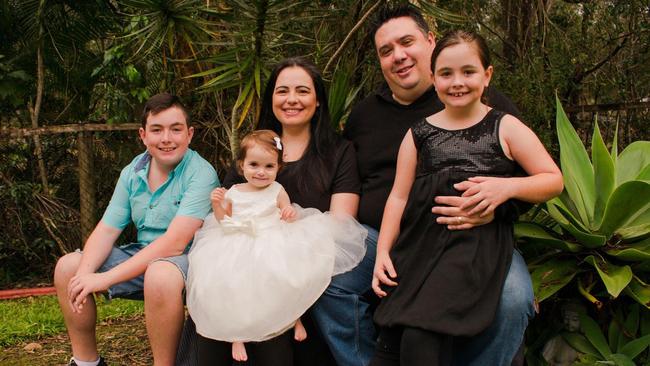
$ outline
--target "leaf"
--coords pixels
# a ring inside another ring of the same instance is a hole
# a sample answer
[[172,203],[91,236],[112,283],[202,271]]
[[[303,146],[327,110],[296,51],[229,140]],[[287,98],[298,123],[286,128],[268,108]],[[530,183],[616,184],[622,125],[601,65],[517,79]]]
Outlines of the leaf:
[[250,108],[255,97],[255,95],[254,91],[251,91],[245,103],[243,108],[237,125],[237,129],[239,129],[244,121],[249,112]]
[[635,339],[631,341],[622,347],[619,353],[623,354],[630,358],[630,359],[634,359],[650,345],[650,334],[642,337]]
[[648,309],[650,309],[650,287],[645,283],[635,276],[625,290],[626,294],[634,299],[640,304],[644,306]]
[[618,297],[620,293],[630,282],[632,278],[632,271],[630,267],[626,265],[621,267],[614,265],[603,260],[598,260],[592,255],[590,255],[583,260],[595,267],[599,275],[606,287],[609,294],[614,298]]
[[557,132],[560,148],[560,160],[564,181],[565,189],[577,208],[581,221],[588,224],[592,223],[594,205],[595,205],[595,195],[594,173],[593,168],[583,144],[567,117],[557,96],[556,97],[556,103],[557,107],[556,118],[556,124]]
[[620,325],[623,321],[618,316],[620,312],[617,312],[611,321],[607,330],[608,334],[608,343],[617,353],[622,345],[622,343],[618,341],[624,337],[620,336],[624,333],[621,330]]
[[582,246],[578,244],[572,243],[559,239],[558,239],[545,230],[543,226],[530,222],[519,222],[515,224],[514,231],[516,238],[521,238],[528,241],[542,244],[543,245],[565,251],[576,253],[582,251]]
[[614,164],[615,169],[619,168],[618,167],[618,120],[614,131],[614,135],[612,141],[612,145],[610,155]]
[[642,170],[636,178],[636,180],[650,180],[650,165],[648,165]]
[[[577,360],[571,365],[574,366],[592,366],[598,364],[602,358],[600,355],[597,356],[589,354],[579,354]],[[548,364],[545,365],[548,366]]]
[[636,178],[650,163],[650,141],[636,141],[627,146],[622,153],[618,156],[617,167],[617,186]]
[[641,336],[650,335],[650,312],[644,311],[640,313],[640,323],[639,321],[640,334]]
[[258,98],[262,97],[261,96],[261,63],[258,59],[255,65],[254,73],[255,89]]
[[[553,199],[555,202],[566,210],[570,212],[572,217],[576,218],[580,216],[577,209],[574,203],[571,199],[566,190],[563,190],[560,195],[556,198]],[[584,226],[586,225],[581,225]]]
[[632,359],[631,359],[627,356],[623,354],[612,354],[607,357],[607,360],[612,361],[613,361],[615,365],[620,366],[636,366]]
[[237,109],[240,105],[242,105],[247,98],[251,89],[254,81],[249,79],[247,83],[245,85],[243,89],[240,93],[233,107],[233,109]]
[[579,315],[582,329],[583,329],[586,337],[593,346],[597,349],[601,356],[606,358],[607,356],[612,354],[611,349],[610,349],[602,332],[597,323],[591,318],[585,314],[581,313]]
[[640,181],[629,181],[618,186],[612,194],[608,202],[603,219],[602,224],[597,231],[609,238],[616,230],[624,227],[634,221],[640,216],[645,214],[650,208],[650,182]]
[[548,298],[555,293],[568,284],[578,272],[578,267],[575,260],[566,260],[552,259],[536,267],[531,274],[531,278],[533,283],[533,288],[537,302],[541,302]]
[[601,223],[606,205],[615,186],[616,175],[614,167],[614,163],[608,151],[602,138],[597,122],[594,127],[594,131],[592,139],[592,157],[594,173],[596,198],[594,213],[594,226],[599,227]]
[[630,306],[627,318],[624,318],[623,313],[623,307],[620,303],[616,308],[615,313],[610,323],[608,330],[608,338],[609,344],[616,353],[620,353],[623,346],[633,339],[637,332],[639,324],[639,304],[635,303]]
[[35,353],[35,351],[40,350],[43,348],[41,344],[33,342],[32,342],[23,347],[23,351],[24,350],[29,353]]
[[612,249],[608,249],[605,251],[607,254],[623,260],[636,262],[650,260],[650,237],[644,240],[636,243],[630,244],[624,244]]
[[624,332],[629,335],[632,336],[636,335],[639,327],[639,320],[640,316],[639,309],[639,304],[631,304],[630,307],[628,316],[625,320],[624,325],[623,323],[624,328]]
[[128,80],[133,83],[140,79],[140,74],[139,72],[134,65],[130,64],[125,67],[125,71],[124,71]]
[[[641,215],[627,226],[623,228],[618,229],[615,234],[616,235],[620,236],[623,241],[634,242],[639,240],[644,239],[650,236],[650,210]],[[639,225],[635,224],[639,223]]]
[[583,227],[577,219],[572,216],[570,212],[566,210],[557,198],[554,198],[546,203],[549,214],[557,221],[560,226],[572,235],[584,246],[588,248],[599,248],[605,245],[607,239],[604,235],[590,233],[587,228]]
[[562,332],[561,335],[567,342],[570,346],[581,353],[592,355],[598,357],[602,357],[598,351],[587,339],[584,335],[577,333]]
[[32,77],[22,70],[17,70],[9,73],[8,76],[14,78],[14,79],[18,79],[24,81],[28,81],[32,79]]

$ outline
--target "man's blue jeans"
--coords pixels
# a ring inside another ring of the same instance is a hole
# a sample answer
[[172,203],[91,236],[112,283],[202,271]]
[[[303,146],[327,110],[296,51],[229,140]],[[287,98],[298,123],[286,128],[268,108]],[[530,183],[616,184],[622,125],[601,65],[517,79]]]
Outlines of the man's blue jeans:
[[518,251],[514,249],[511,265],[503,287],[500,303],[494,320],[490,327],[478,335],[470,339],[459,348],[454,349],[454,366],[481,366],[486,365],[509,366],[523,340],[524,334],[529,321],[534,315],[534,296],[531,279],[524,260]]
[[[360,264],[351,271],[334,277],[330,285],[312,308],[312,315],[339,366],[366,366],[375,352],[376,335],[369,304],[362,295],[370,290],[375,257],[378,233],[375,229],[367,226],[368,231],[366,255]],[[521,343],[529,318],[534,314],[532,283],[524,261],[520,254],[515,249],[510,269],[505,282],[500,305],[494,323],[482,333],[468,341],[454,355],[457,360],[454,365],[484,365],[505,366],[510,364]]]

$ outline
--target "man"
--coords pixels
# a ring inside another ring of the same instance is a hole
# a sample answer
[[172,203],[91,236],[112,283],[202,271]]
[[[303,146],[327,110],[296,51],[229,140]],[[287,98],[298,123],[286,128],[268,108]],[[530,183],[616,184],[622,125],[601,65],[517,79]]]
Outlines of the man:
[[[59,259],[55,270],[54,281],[59,302],[71,341],[73,356],[69,364],[82,366],[105,365],[105,361],[99,356],[95,336],[96,310],[93,293],[104,292],[108,298],[119,297],[145,300],[145,313],[146,325],[155,365],[173,365],[184,317],[183,292],[188,263],[185,251],[210,209],[209,195],[212,189],[219,185],[218,178],[213,167],[189,147],[194,131],[189,125],[189,115],[177,97],[169,94],[159,94],[150,98],[145,105],[139,135],[146,148],[146,152],[137,156],[121,173],[110,202],[101,220],[86,241],[83,252],[70,253]],[[123,230],[131,221],[136,225],[138,242],[120,247],[113,246]]]
[[[347,122],[344,136],[355,143],[362,185],[362,191],[359,209],[359,221],[369,227],[368,250],[362,263],[352,271],[333,278],[332,283],[315,305],[313,315],[339,365],[367,365],[374,352],[374,330],[367,296],[361,295],[368,291],[372,277],[377,238],[377,231],[380,227],[383,210],[394,180],[397,155],[402,138],[413,123],[439,111],[444,107],[438,98],[431,81],[430,59],[435,45],[435,40],[420,12],[409,4],[381,9],[375,19],[371,32],[386,84],[355,106]],[[533,313],[533,297],[531,280],[520,254],[515,251],[503,291],[500,306],[493,325],[481,334],[458,345],[459,350],[454,353],[456,365],[509,365],[521,343],[528,319]],[[463,203],[463,197],[436,197],[432,212],[443,216],[436,220],[454,230],[467,229],[493,220],[469,215],[458,207]],[[509,113],[518,114],[515,106],[501,94],[491,90],[488,99],[490,104]],[[517,206],[510,201],[497,210],[496,215],[506,215],[513,219],[518,215]],[[470,187],[472,183],[465,181],[455,185],[462,192]]]

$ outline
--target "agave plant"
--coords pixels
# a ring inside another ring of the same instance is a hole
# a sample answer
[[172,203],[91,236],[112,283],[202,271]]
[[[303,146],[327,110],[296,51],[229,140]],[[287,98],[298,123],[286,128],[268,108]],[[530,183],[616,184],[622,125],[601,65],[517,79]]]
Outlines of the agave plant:
[[581,353],[574,365],[585,366],[602,364],[606,365],[627,366],[636,366],[635,358],[643,359],[642,354],[650,344],[650,334],[648,334],[648,318],[641,315],[638,306],[629,306],[628,315],[623,315],[620,310],[615,314],[608,327],[607,336],[603,333],[596,321],[583,313],[579,314],[582,333],[566,333],[560,334],[570,346]]
[[631,144],[619,155],[615,136],[610,151],[606,147],[597,124],[593,133],[590,159],[584,146],[568,119],[558,99],[556,122],[560,149],[560,159],[564,180],[565,189],[560,196],[545,203],[546,219],[518,223],[514,231],[518,239],[527,245],[544,248],[543,254],[529,261],[537,301],[541,302],[571,283],[577,284],[578,291],[591,302],[599,307],[605,299],[616,299],[623,293],[650,309],[650,286],[648,282],[650,251],[650,141],[638,141]]

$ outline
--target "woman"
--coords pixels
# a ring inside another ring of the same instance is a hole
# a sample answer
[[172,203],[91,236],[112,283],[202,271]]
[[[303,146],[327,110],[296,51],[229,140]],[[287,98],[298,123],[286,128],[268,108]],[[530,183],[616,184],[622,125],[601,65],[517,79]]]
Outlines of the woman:
[[[356,216],[359,200],[360,186],[353,144],[339,137],[332,128],[324,83],[316,67],[304,58],[289,58],[280,62],[270,75],[263,98],[258,128],[272,130],[280,135],[283,147],[284,166],[275,179],[285,188],[292,202],[304,207],[310,207],[325,211]],[[295,343],[295,364],[300,365],[335,365],[334,361],[307,314],[303,319],[309,336],[305,342]],[[242,178],[233,168],[224,180],[225,187],[242,182]],[[267,345],[263,342],[251,344],[252,358]],[[275,349],[283,348],[287,353],[286,342],[282,346],[276,345]],[[276,338],[291,338],[285,334]],[[275,338],[267,342],[279,342]]]

